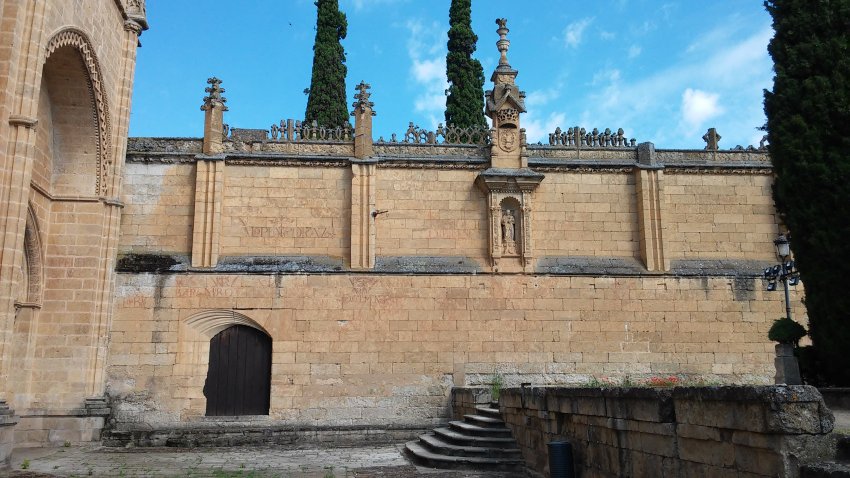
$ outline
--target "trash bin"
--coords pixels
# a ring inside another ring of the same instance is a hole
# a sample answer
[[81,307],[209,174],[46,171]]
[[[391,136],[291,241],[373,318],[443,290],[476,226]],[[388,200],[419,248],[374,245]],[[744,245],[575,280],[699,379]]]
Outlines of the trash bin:
[[548,443],[549,464],[550,474],[551,478],[574,478],[573,456],[571,444],[565,441],[554,441]]

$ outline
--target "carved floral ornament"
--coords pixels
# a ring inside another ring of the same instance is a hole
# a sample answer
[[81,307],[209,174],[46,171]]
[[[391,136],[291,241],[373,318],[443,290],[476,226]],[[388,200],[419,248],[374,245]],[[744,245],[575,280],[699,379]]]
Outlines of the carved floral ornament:
[[108,181],[112,166],[112,160],[110,156],[111,134],[111,124],[107,101],[103,90],[101,69],[92,45],[85,34],[75,29],[67,29],[56,33],[47,44],[45,62],[60,48],[68,46],[73,47],[78,51],[88,73],[87,77],[90,94],[95,104],[94,113],[94,118],[97,125],[98,138],[96,191],[98,195],[105,196],[109,194]]
[[519,113],[516,109],[510,108],[504,108],[506,109],[499,110],[497,114],[500,124],[517,124],[519,120]]

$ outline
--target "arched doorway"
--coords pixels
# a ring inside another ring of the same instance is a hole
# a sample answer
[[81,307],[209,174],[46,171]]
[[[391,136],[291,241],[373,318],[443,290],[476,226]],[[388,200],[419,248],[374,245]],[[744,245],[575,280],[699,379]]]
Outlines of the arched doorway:
[[269,413],[271,369],[272,345],[270,337],[258,329],[243,325],[234,325],[221,331],[210,340],[209,366],[203,393],[207,399],[206,416],[266,415]]

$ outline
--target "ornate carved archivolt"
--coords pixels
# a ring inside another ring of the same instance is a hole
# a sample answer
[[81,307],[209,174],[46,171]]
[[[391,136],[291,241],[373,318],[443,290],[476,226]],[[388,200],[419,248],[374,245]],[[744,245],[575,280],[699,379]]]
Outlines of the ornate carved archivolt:
[[93,47],[91,43],[83,32],[72,28],[68,28],[55,34],[49,42],[46,48],[45,61],[60,48],[68,46],[75,48],[79,52],[88,73],[87,77],[90,94],[94,104],[94,118],[97,125],[98,140],[97,147],[97,168],[96,189],[98,195],[105,196],[109,193],[108,188],[108,178],[112,169],[112,160],[110,156],[111,136],[111,124],[107,101],[103,84],[103,75]]
[[31,205],[28,210],[24,239],[24,251],[26,268],[23,272],[27,277],[27,287],[26,302],[36,304],[41,302],[41,295],[43,280],[43,269],[42,250],[38,221]]

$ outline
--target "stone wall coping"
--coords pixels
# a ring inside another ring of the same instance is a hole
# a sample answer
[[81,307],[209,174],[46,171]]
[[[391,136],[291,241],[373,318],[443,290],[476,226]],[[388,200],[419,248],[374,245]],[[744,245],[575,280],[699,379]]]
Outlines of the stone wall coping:
[[[729,401],[774,403],[813,402],[822,402],[822,396],[816,387],[805,385],[767,385],[761,386],[730,385],[726,386],[688,387],[579,387],[545,386],[517,387],[503,388],[501,392],[524,394],[533,396],[582,397],[666,400],[673,399],[708,401]],[[460,391],[465,389],[476,390],[479,387],[455,387]]]
[[[400,274],[404,275],[455,274],[488,274],[475,259],[462,256],[377,256],[374,270],[349,270],[340,257],[296,255],[288,256],[224,256],[214,268],[192,267],[189,256],[182,254],[154,254],[120,251],[116,265],[117,273],[182,273],[187,272],[281,274],[327,273]],[[726,260],[673,261],[671,271],[667,273],[648,272],[635,258],[569,256],[565,257],[545,256],[538,259],[535,275],[574,277],[589,276],[620,277],[670,276],[683,277],[729,277],[748,279],[761,277],[765,261]]]
[[[530,145],[529,150],[529,163],[533,166],[558,169],[593,168],[630,168],[639,167],[637,149],[601,148],[578,148]],[[426,164],[432,163],[439,164],[456,163],[485,164],[489,161],[486,147],[478,145],[458,145],[376,142],[374,160],[381,164],[388,162]],[[759,170],[772,168],[767,152],[758,150],[720,150],[716,151],[677,149],[657,149],[658,168],[697,168],[749,170]],[[346,154],[317,155],[309,153],[309,149],[319,146],[344,146],[350,144],[329,141],[281,142],[237,142],[227,141],[224,153],[227,159],[258,160],[290,159],[311,161],[317,158],[332,158],[350,163],[353,158]],[[141,157],[148,161],[187,154],[193,155],[200,153],[203,140],[199,138],[181,137],[134,137],[128,139],[127,161],[138,162]],[[286,145],[295,151],[280,152],[271,150],[280,145]],[[307,154],[296,153],[302,147],[307,150]],[[568,157],[576,153],[580,159]]]

